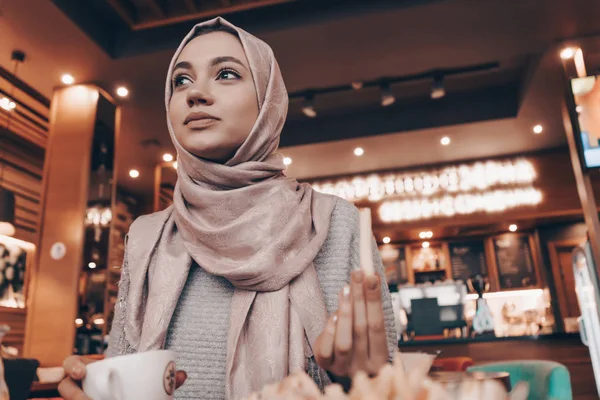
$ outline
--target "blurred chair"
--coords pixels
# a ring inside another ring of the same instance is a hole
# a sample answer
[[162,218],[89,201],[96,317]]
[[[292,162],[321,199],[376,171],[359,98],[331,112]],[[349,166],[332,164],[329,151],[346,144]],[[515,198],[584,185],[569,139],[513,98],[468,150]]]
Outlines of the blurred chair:
[[36,377],[36,371],[39,365],[39,361],[33,359],[16,358],[18,359],[4,359],[5,379],[9,390],[10,400],[24,400],[28,398],[32,384]]
[[565,366],[557,362],[540,360],[526,360],[524,361],[515,361],[491,363],[473,366],[467,369],[468,372],[480,371],[487,372],[508,372],[510,376],[510,383],[513,388],[519,381],[525,381],[529,384],[530,390],[528,400],[546,399],[561,400],[573,400],[572,390],[569,372]]
[[474,363],[472,359],[468,357],[450,357],[446,358],[439,358],[434,361],[432,367],[436,370],[447,372],[464,372],[470,367],[474,365]]

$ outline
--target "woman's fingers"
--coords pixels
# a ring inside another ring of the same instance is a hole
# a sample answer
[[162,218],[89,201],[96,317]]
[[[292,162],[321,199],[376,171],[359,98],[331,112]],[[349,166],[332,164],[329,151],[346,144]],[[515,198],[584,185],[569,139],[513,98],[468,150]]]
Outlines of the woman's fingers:
[[184,384],[187,378],[187,373],[184,371],[180,370],[176,372],[176,380],[175,378],[176,383],[175,387],[178,388]]
[[58,391],[62,398],[66,400],[93,400],[86,396],[85,394],[76,382],[72,378],[67,377],[61,381],[58,387]]
[[336,311],[329,319],[324,330],[318,338],[315,347],[315,359],[321,368],[329,370],[333,364],[334,356],[334,350],[336,330],[336,325],[338,316]]
[[340,294],[338,313],[338,318],[336,326],[334,353],[334,359],[333,372],[339,375],[346,375],[339,372],[343,371],[347,371],[347,368],[351,361],[353,324],[352,305],[350,286],[345,286]]
[[383,307],[381,297],[381,279],[379,275],[368,275],[365,280],[365,294],[366,300],[369,352],[369,358],[372,368],[378,370],[387,360],[389,356],[388,350]]
[[75,381],[81,381],[85,377],[86,373],[86,365],[94,361],[88,358],[79,356],[71,356],[66,358],[63,364],[63,368],[66,375]]
[[369,345],[367,327],[367,311],[365,303],[364,278],[365,276],[361,270],[352,271],[351,278],[351,292],[353,307],[353,322],[352,363],[353,367],[351,373],[353,374],[360,370],[367,372],[367,367],[369,358],[368,349]]

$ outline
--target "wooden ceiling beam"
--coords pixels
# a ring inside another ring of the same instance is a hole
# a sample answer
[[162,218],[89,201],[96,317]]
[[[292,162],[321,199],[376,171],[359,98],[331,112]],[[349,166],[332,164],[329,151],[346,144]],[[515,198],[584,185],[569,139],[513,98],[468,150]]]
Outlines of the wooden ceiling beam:
[[[183,15],[171,16],[148,21],[139,22],[133,26],[133,30],[141,30],[159,27],[194,20],[206,19],[235,12],[244,11],[252,9],[280,4],[293,2],[299,0],[245,0],[247,1],[232,3],[228,6],[219,7],[203,10],[196,12],[191,12]],[[158,0],[146,0],[154,2]],[[226,0],[221,0],[221,2],[228,1]]]
[[134,9],[132,9],[130,4],[126,5],[122,0],[107,0],[108,3],[117,13],[129,26],[133,28],[135,26],[137,18]]
[[158,0],[145,0],[149,8],[155,16],[161,18],[165,18],[166,16],[166,11],[164,5],[164,3],[161,5]]
[[198,12],[198,9],[195,0],[183,0],[183,2],[186,8],[189,12],[194,13]]

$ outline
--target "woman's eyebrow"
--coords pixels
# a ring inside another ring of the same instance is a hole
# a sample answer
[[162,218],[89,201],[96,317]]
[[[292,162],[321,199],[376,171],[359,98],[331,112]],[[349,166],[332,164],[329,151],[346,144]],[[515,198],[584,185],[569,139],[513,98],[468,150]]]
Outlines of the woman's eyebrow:
[[173,69],[174,70],[181,68],[182,69],[192,69],[192,64],[186,61],[181,61],[176,64]]
[[211,62],[211,66],[215,66],[226,62],[232,62],[238,64],[244,68],[247,69],[247,67],[238,59],[234,57],[230,56],[221,56],[214,58]]

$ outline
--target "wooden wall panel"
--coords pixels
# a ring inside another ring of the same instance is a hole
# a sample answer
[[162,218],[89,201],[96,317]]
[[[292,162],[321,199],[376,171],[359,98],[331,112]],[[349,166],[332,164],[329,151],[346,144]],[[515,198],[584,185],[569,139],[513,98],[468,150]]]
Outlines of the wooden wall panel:
[[[31,286],[24,355],[38,359],[42,366],[58,366],[72,352],[75,331],[74,322],[76,316],[77,290],[82,262],[84,239],[84,218],[88,197],[90,156],[99,93],[97,89],[90,86],[78,85],[56,90],[52,103],[50,137],[45,161],[42,206],[43,210],[37,270]],[[50,257],[50,249],[55,242],[63,242],[67,250],[64,258],[57,260]]]
[[6,346],[15,347],[21,355],[24,346],[24,342],[26,319],[26,310],[22,309],[13,309],[0,307],[0,323],[9,325],[11,329],[2,341],[2,345]]

